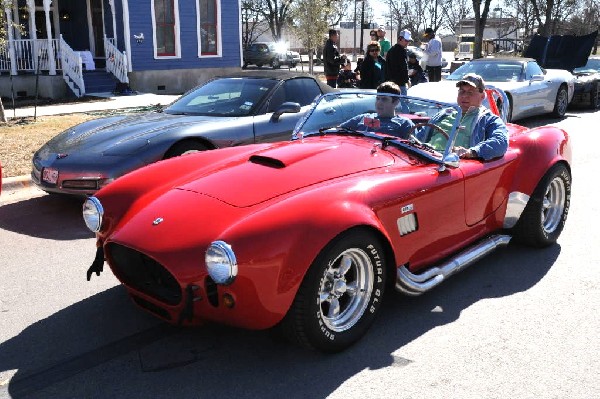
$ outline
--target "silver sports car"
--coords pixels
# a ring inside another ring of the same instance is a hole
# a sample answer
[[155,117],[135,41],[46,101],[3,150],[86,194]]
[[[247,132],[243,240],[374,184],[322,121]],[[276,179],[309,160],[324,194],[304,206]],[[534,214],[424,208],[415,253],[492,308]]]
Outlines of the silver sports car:
[[481,58],[466,63],[457,69],[442,82],[421,83],[409,89],[408,94],[417,97],[429,98],[427,93],[434,93],[439,97],[439,101],[456,102],[456,92],[455,83],[468,73],[475,73],[483,77],[485,82],[503,90],[508,97],[509,102],[508,113],[508,122],[539,114],[551,113],[557,117],[564,117],[567,107],[573,97],[575,77],[569,71],[558,69],[542,69],[534,59],[524,58]]
[[33,156],[32,180],[38,187],[47,192],[81,195],[90,195],[115,179],[133,170],[160,160],[198,151],[255,143],[288,140],[297,122],[317,96],[333,90],[312,76],[284,71],[267,71],[216,78],[190,91],[163,110],[142,115],[106,117],[85,122],[61,133],[42,146]]

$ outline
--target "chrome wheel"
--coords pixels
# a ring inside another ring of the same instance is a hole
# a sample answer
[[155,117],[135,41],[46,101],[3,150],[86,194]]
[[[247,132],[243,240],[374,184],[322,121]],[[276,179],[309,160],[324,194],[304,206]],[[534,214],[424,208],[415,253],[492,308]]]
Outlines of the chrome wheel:
[[333,331],[338,332],[344,331],[350,328],[360,320],[368,305],[373,287],[374,275],[373,266],[369,257],[365,252],[357,248],[351,248],[342,253],[338,258],[333,261],[325,271],[322,279],[318,295],[322,320],[327,327]]
[[542,201],[542,218],[543,228],[546,233],[549,234],[555,231],[558,226],[561,222],[563,216],[564,208],[566,201],[566,190],[564,182],[561,178],[557,177],[550,182]]
[[566,113],[566,112],[568,105],[568,95],[567,91],[564,87],[560,87],[557,94],[555,106],[554,111],[554,116],[563,118]]

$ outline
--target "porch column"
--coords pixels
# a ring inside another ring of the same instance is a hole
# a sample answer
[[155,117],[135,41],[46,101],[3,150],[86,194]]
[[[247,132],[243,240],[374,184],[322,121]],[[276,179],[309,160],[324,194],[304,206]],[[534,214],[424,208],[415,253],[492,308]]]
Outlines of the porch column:
[[128,0],[122,0],[123,23],[124,35],[124,44],[125,52],[127,57],[128,71],[132,72],[131,52],[130,33],[129,13]]
[[56,75],[56,66],[53,48],[52,45],[53,38],[52,35],[50,17],[50,7],[53,0],[43,0],[43,6],[45,14],[46,23],[47,41],[48,62],[49,68],[49,75]]
[[115,47],[117,47],[118,49],[117,42],[116,23],[115,9],[115,5],[114,0],[109,0],[109,4],[111,9],[112,19],[112,24],[114,43]]
[[13,29],[12,25],[13,21],[12,16],[12,10],[8,2],[6,2],[4,10],[6,15],[8,39],[9,56],[11,61],[10,65],[11,71],[11,75],[17,75],[17,64],[16,53],[14,47],[15,43],[14,42]]
[[29,17],[29,37],[32,41],[32,56],[33,60],[34,71],[37,71],[38,54],[37,33],[36,28],[35,13],[35,0],[27,0],[27,6]]

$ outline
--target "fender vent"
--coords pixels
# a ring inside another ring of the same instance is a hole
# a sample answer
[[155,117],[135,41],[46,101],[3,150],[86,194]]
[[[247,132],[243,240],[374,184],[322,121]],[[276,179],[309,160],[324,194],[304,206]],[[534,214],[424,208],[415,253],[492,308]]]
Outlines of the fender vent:
[[418,228],[418,223],[417,218],[415,213],[411,213],[398,219],[397,224],[400,236],[404,236],[417,230]]
[[250,162],[261,165],[274,168],[284,168],[285,164],[280,160],[269,157],[267,157],[259,155],[252,155],[249,159]]

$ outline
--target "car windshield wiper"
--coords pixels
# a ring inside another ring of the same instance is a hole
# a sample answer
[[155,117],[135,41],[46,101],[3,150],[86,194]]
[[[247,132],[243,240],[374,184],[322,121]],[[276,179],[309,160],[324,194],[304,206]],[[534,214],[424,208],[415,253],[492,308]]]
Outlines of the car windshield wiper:
[[440,156],[442,154],[431,145],[420,141],[415,136],[411,136],[409,139],[397,138],[387,138],[384,142],[383,147],[392,144],[404,148],[408,147],[426,152],[432,155]]
[[339,126],[334,126],[336,127],[320,128],[318,133],[322,135],[331,134],[349,135],[363,137],[367,136],[366,132],[362,132],[351,128]]

